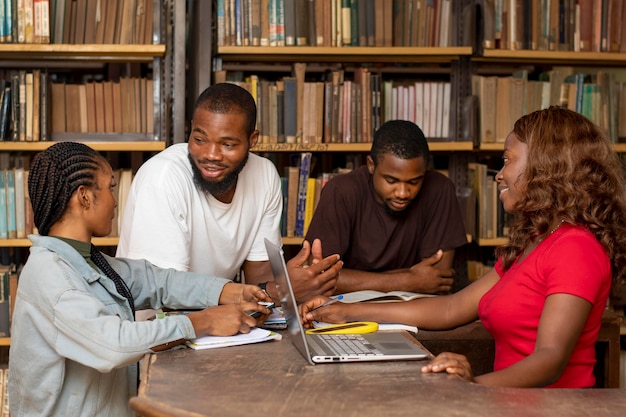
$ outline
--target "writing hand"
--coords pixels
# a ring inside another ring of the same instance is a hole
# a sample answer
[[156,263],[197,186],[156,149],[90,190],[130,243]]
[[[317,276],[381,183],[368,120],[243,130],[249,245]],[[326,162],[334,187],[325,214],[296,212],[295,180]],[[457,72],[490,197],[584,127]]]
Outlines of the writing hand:
[[343,323],[347,322],[345,314],[349,306],[343,303],[337,302],[326,306],[322,306],[332,300],[331,298],[323,296],[316,296],[299,305],[299,313],[303,324],[305,328],[313,328],[313,321],[319,321],[331,323]]
[[240,333],[249,333],[251,328],[257,326],[257,320],[245,312],[250,311],[259,311],[263,315],[258,318],[264,320],[270,312],[267,308],[255,302],[244,302],[239,304],[232,304],[210,307],[201,311],[191,313],[186,316],[191,320],[197,337],[208,335],[223,336],[228,336]]
[[443,352],[435,357],[430,363],[421,368],[422,373],[439,373],[444,372],[457,375],[470,382],[475,382],[471,367],[466,357],[463,355],[447,352]]

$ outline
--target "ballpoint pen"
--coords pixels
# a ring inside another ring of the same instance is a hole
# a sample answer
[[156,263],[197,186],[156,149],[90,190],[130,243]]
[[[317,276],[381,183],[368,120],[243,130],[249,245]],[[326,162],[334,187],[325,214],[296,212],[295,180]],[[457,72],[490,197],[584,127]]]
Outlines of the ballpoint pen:
[[308,311],[310,312],[314,311],[318,309],[335,303],[343,299],[343,295],[338,295],[337,297],[326,302],[321,305],[314,308]]

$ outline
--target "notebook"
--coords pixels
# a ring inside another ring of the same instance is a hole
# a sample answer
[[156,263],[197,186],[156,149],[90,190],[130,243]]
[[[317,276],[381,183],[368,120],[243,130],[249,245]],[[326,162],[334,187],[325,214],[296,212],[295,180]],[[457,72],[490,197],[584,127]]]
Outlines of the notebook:
[[[429,353],[410,340],[411,336],[403,332],[381,332],[353,335],[331,334],[306,334],[299,317],[298,309],[286,266],[282,249],[265,238],[265,244],[280,300],[281,305],[286,317],[288,330],[291,336],[290,340],[310,364],[323,363],[367,361],[415,360],[428,358]],[[351,352],[345,349],[350,348]]]

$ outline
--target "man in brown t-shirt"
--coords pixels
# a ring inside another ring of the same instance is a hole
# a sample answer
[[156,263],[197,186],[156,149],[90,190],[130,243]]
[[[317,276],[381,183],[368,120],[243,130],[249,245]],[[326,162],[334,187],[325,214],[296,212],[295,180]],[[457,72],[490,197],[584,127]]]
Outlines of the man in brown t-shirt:
[[426,139],[419,126],[407,121],[396,120],[384,123],[375,134],[367,165],[351,172],[334,177],[322,189],[320,199],[307,233],[306,240],[321,239],[325,256],[332,253],[339,253],[344,264],[338,280],[335,294],[368,289],[386,292],[396,290],[435,294],[449,292],[452,287],[455,273],[452,267],[455,249],[467,243],[461,211],[453,183],[441,173],[427,169],[430,157]]

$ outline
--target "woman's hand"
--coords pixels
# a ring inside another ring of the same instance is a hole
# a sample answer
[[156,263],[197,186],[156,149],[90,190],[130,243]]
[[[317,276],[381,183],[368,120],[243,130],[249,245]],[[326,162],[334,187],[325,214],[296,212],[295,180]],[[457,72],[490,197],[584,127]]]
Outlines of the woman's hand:
[[317,296],[312,298],[304,303],[299,305],[299,311],[301,318],[301,320],[305,328],[313,328],[313,321],[316,321],[332,323],[345,323],[347,320],[347,314],[349,307],[349,305],[340,302],[336,302],[330,305],[322,307],[320,306],[333,299],[323,296]]
[[443,352],[435,357],[430,363],[421,368],[422,373],[428,373],[432,372],[436,373],[445,372],[449,374],[455,374],[470,382],[475,382],[471,367],[466,357],[463,355],[447,352]]

